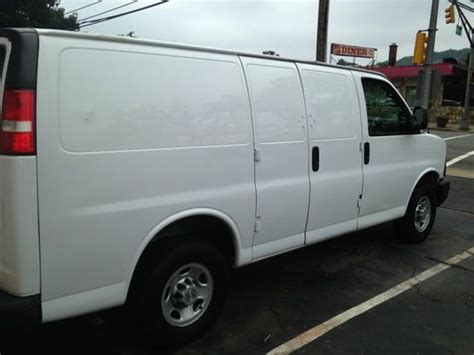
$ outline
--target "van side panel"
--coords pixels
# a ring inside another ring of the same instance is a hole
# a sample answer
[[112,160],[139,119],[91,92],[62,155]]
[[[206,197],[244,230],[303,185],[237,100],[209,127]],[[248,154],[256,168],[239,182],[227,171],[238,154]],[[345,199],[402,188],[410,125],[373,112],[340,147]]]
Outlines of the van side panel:
[[[126,44],[71,38],[41,36],[38,81],[38,175],[42,263],[42,299],[54,313],[54,302],[71,312],[71,308],[78,307],[76,314],[92,311],[79,305],[81,297],[70,297],[66,307],[60,298],[90,290],[89,297],[100,297],[100,293],[93,290],[126,283],[134,268],[134,257],[145,238],[162,221],[185,210],[204,208],[217,211],[230,217],[239,229],[242,250],[251,248],[255,218],[255,195],[253,149],[250,110],[242,69],[236,56],[204,53],[134,44]],[[116,305],[118,299],[125,300],[127,290],[122,287],[108,287],[115,292],[123,292],[119,297],[110,296],[110,304],[101,300],[101,308]],[[56,311],[54,318],[62,317]]]
[[226,58],[208,60],[174,55],[133,53],[113,50],[101,50],[81,48],[68,48],[61,51],[59,73],[59,123],[60,143],[63,149],[69,152],[94,152],[173,148],[183,148],[248,144],[250,136],[248,117],[249,113],[242,84],[240,65]]

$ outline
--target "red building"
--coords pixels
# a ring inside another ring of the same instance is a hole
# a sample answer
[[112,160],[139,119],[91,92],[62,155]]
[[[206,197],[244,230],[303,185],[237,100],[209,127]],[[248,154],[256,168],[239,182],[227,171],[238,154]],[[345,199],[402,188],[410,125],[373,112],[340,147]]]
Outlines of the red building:
[[[452,63],[450,59],[450,62],[434,64],[434,69],[441,74],[441,83],[438,97],[433,97],[433,107],[443,106],[464,105],[467,71],[467,66],[463,64]],[[423,67],[419,65],[411,65],[409,66],[391,66],[370,68],[372,70],[377,71],[386,75],[394,84],[399,90],[412,108],[416,103],[416,90],[419,83],[419,75]],[[474,103],[471,98],[471,106]]]

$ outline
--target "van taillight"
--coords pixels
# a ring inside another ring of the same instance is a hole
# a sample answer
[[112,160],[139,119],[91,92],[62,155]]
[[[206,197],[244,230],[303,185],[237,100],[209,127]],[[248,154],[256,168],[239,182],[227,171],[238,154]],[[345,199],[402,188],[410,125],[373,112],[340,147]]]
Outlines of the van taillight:
[[23,89],[5,89],[0,136],[0,154],[35,154],[35,91]]

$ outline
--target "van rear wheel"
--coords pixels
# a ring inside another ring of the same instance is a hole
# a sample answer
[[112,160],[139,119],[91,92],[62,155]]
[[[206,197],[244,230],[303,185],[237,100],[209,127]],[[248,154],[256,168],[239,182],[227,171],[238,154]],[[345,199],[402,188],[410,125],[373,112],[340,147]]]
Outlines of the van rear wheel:
[[395,221],[394,222],[394,227],[398,237],[402,242],[414,244],[424,241],[428,236],[433,226],[436,215],[436,206],[435,195],[432,185],[425,183],[417,187],[413,193],[408,206],[405,216]]
[[160,347],[176,347],[190,342],[205,332],[213,324],[220,313],[225,300],[229,273],[229,267],[220,251],[212,244],[206,241],[192,241],[182,244],[179,240],[171,247],[167,245],[154,255],[149,267],[145,269],[140,282],[135,285],[135,301],[132,305],[133,316],[141,323],[144,333],[153,345]]

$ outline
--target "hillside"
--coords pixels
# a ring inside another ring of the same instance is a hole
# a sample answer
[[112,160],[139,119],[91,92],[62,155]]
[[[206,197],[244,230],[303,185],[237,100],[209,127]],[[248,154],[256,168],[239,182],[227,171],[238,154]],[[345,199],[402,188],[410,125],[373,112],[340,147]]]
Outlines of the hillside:
[[[439,52],[434,52],[434,61],[439,62],[446,58],[455,58],[460,60],[465,61],[470,51],[470,48],[466,48],[458,50],[451,49]],[[407,56],[402,58],[397,61],[397,65],[403,66],[404,65],[412,65],[412,56]],[[379,65],[384,65],[388,64],[388,62],[380,62]]]

